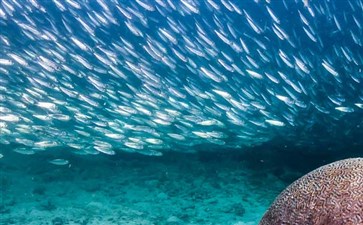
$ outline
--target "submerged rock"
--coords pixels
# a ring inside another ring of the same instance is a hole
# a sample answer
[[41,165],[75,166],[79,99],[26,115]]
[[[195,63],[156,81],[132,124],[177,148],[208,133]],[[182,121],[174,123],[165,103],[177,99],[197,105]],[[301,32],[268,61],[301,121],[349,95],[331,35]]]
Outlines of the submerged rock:
[[182,224],[182,220],[175,216],[170,216],[167,220],[167,224],[173,225]]
[[54,218],[52,221],[52,225],[63,225],[64,224],[64,220],[62,218],[58,217]]

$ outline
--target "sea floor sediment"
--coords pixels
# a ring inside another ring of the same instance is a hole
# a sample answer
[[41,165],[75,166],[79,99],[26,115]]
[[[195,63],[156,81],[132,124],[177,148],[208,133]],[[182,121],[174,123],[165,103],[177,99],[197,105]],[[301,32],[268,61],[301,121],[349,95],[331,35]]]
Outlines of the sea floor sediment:
[[[165,152],[160,158],[119,152],[115,156],[101,155],[76,155],[64,149],[55,149],[30,155],[19,154],[10,146],[0,146],[4,157],[0,159],[0,225],[18,224],[35,225],[94,225],[98,224],[111,225],[177,225],[182,224],[197,225],[256,225],[276,196],[291,183],[300,177],[318,167],[340,159],[361,156],[361,148],[339,149],[326,150],[322,147],[318,149],[300,148],[270,144],[238,151],[225,149],[223,151],[211,152],[205,151],[194,153]],[[62,158],[68,160],[69,164],[61,166],[48,163],[55,158]]]
[[213,224],[250,225],[257,224],[263,213],[279,192],[291,181],[301,175],[281,168],[264,168],[264,161],[256,159],[252,160],[238,154],[221,154],[213,153],[183,154],[173,153],[160,157],[145,157],[137,155],[119,155],[115,157],[102,157],[69,156],[70,165],[61,166],[53,165],[47,162],[48,156],[31,155],[25,156],[10,152],[1,160],[1,187],[0,224],[27,224],[31,225],[54,224],[80,224],[84,225],[101,224]]

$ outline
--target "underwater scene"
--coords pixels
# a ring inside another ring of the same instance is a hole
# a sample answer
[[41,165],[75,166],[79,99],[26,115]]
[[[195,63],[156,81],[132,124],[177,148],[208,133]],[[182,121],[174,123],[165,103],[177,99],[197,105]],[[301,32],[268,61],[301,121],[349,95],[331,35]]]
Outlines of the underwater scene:
[[[363,159],[363,92],[363,0],[0,0],[0,224],[45,225],[114,225],[182,225],[276,225],[280,224],[363,225]],[[354,160],[338,161],[348,158],[358,158]]]

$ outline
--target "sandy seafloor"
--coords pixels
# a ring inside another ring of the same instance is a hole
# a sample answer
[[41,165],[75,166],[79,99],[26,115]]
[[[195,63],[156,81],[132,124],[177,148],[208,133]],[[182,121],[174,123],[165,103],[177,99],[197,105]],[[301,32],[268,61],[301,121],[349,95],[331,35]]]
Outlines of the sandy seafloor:
[[[161,224],[209,224],[252,225],[256,224],[275,197],[291,182],[324,162],[323,156],[314,161],[310,155],[297,157],[292,154],[285,154],[283,150],[273,154],[259,150],[261,154],[256,154],[254,150],[243,152],[232,152],[187,154],[171,153],[161,157],[150,157],[133,154],[120,154],[110,157],[102,155],[94,156],[76,156],[61,150],[33,155],[21,155],[8,149],[3,152],[4,156],[0,161],[1,196],[0,215],[0,224],[27,224],[31,225],[54,224],[77,224],[84,225],[105,224],[131,224],[138,225]],[[57,166],[46,162],[57,154],[65,156],[71,163],[66,166]]]

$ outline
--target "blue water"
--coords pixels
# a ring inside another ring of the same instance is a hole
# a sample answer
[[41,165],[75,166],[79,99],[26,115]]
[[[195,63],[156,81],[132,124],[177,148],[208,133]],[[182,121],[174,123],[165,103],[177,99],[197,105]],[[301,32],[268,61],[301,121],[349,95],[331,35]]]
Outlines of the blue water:
[[[333,143],[338,144],[343,141],[360,142],[347,133],[360,134],[362,101],[361,44],[359,39],[361,18],[359,1],[343,4],[327,1],[318,3],[310,1],[306,7],[301,1],[293,1],[272,3],[248,1],[231,3],[221,2],[214,9],[209,2],[182,3],[158,2],[130,2],[98,3],[94,1],[77,3],[44,1],[38,4],[31,4],[8,6],[4,1],[1,24],[2,56],[3,114],[15,117],[16,125],[7,119],[3,119],[8,130],[1,140],[5,144],[24,144],[15,138],[30,140],[26,147],[35,148],[31,142],[56,141],[49,146],[73,147],[75,143],[87,149],[86,153],[99,154],[93,147],[102,146],[109,155],[121,151],[134,151],[144,154],[159,155],[168,150],[185,151],[194,146],[211,143],[217,148],[239,148],[258,145],[276,138],[281,138],[308,146]],[[36,135],[17,131],[19,124],[40,134]],[[180,134],[182,139],[174,139],[168,134]],[[117,134],[116,138],[105,137],[105,133]],[[180,7],[180,11],[173,9],[174,4]],[[145,141],[145,137],[159,140]],[[40,106],[44,102],[54,105]],[[138,140],[127,140],[134,136]]]
[[48,0],[30,1],[2,0],[0,4],[0,151],[1,189],[0,224],[256,224],[277,194],[293,181],[315,168],[338,159],[362,155],[363,77],[362,33],[363,19],[363,4],[361,0],[337,1],[304,1],[232,0],[204,1],[142,0],[129,1],[73,0]]

